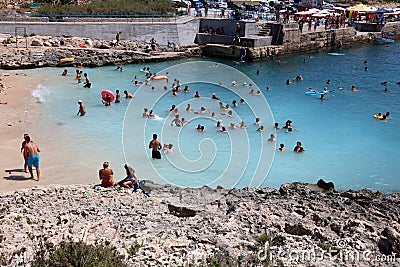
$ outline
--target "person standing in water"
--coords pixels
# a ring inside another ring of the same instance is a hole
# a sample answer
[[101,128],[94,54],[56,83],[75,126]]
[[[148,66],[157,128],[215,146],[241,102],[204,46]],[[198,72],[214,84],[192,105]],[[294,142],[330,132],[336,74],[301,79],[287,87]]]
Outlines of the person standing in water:
[[120,103],[120,96],[121,98],[120,91],[119,90],[116,90],[115,103]]
[[89,79],[89,77],[86,72],[85,74],[84,72],[85,82],[84,88],[90,88],[91,87],[91,83]]
[[82,100],[78,100],[79,108],[77,115],[84,116],[86,114],[84,102],[83,104]]
[[39,169],[40,161],[40,156],[39,154],[40,150],[37,145],[36,143],[35,143],[31,140],[29,135],[28,135],[24,137],[25,141],[24,151],[26,151],[28,158],[28,167],[30,175],[30,179],[34,179],[32,166],[36,167],[37,181],[39,181],[40,177],[40,167]]
[[153,134],[153,139],[149,144],[149,149],[152,149],[152,158],[155,159],[161,159],[161,155],[160,151],[162,148],[161,142],[158,140],[157,139],[157,134]]

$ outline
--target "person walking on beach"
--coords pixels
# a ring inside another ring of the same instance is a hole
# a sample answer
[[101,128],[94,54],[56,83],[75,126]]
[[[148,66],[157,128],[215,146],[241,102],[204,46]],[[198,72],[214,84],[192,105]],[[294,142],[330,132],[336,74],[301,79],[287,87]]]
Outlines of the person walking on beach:
[[103,169],[100,169],[99,172],[99,178],[101,181],[101,186],[104,187],[110,187],[115,185],[113,178],[113,171],[110,167],[109,169],[109,162],[104,162],[103,165]]
[[83,100],[78,100],[79,108],[77,115],[84,116],[86,113],[85,108],[85,104],[81,101]]
[[157,139],[157,134],[153,134],[153,139],[149,144],[149,149],[152,149],[152,158],[155,159],[161,159],[161,155],[160,151],[162,148],[161,142],[158,140]]
[[24,169],[25,173],[27,172],[28,162],[28,154],[26,149],[25,148],[26,140],[25,142],[25,137],[30,135],[28,134],[24,134],[23,137],[24,137],[24,141],[22,142],[21,149],[21,153],[23,154],[24,160]]
[[39,169],[40,161],[40,156],[39,154],[40,150],[37,145],[36,143],[35,143],[31,140],[29,135],[27,135],[23,138],[25,139],[24,151],[26,151],[28,158],[28,167],[30,175],[30,179],[34,179],[32,167],[33,165],[36,169],[37,179],[38,182],[40,178],[40,167]]

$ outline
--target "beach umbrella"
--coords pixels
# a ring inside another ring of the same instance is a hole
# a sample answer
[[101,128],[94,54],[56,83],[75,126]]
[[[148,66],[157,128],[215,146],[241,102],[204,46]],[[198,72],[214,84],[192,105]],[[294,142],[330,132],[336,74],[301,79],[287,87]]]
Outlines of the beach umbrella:
[[381,8],[376,10],[370,13],[373,14],[378,14],[389,13],[393,13],[393,10],[389,10],[384,8]]
[[370,12],[375,10],[373,9],[372,8],[362,4],[359,4],[354,6],[346,9],[349,11],[366,12]]

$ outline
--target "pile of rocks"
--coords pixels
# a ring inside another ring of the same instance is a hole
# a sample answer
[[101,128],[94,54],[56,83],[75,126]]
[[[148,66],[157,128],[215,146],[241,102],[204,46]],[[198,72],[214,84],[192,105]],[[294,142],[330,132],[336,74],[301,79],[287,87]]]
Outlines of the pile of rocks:
[[[138,63],[180,59],[188,57],[199,56],[200,50],[197,45],[177,47],[160,46],[156,52],[151,51],[150,45],[144,42],[124,40],[117,45],[113,45],[112,41],[102,40],[92,40],[88,38],[72,37],[33,36],[31,37],[20,37],[16,38],[17,42],[0,48],[0,69],[15,69],[32,68],[54,66],[77,65],[92,67],[97,67],[105,65]],[[74,58],[73,62],[64,63],[59,60],[63,58]]]
[[146,181],[145,188],[151,192],[151,196],[127,190],[116,190],[99,193],[92,192],[89,186],[58,186],[28,189],[2,194],[0,208],[0,255],[4,265],[17,266],[30,261],[38,250],[38,244],[52,247],[67,239],[89,243],[102,242],[116,246],[121,255],[133,266],[189,265],[193,266],[213,262],[227,262],[229,267],[240,264],[257,265],[268,261],[273,265],[319,265],[323,266],[342,265],[397,265],[400,251],[399,233],[400,229],[400,193],[385,195],[367,190],[342,192],[332,191],[327,192],[303,183],[284,184],[280,189],[211,189],[206,187],[195,189],[182,189],[168,185],[162,186]]

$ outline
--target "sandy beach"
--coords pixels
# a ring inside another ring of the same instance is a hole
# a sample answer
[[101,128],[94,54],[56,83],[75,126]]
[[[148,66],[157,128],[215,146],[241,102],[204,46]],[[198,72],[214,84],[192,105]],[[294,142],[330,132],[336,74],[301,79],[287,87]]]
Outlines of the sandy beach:
[[2,141],[0,145],[0,155],[1,159],[0,166],[1,177],[0,184],[1,191],[6,191],[30,187],[38,183],[30,179],[28,179],[30,174],[23,171],[23,158],[20,149],[24,133],[32,133],[33,128],[40,114],[40,104],[32,95],[33,90],[43,81],[37,76],[26,74],[30,71],[18,70],[20,71],[10,71],[2,70],[0,78],[5,90],[0,93],[1,108],[0,117],[0,135]]

